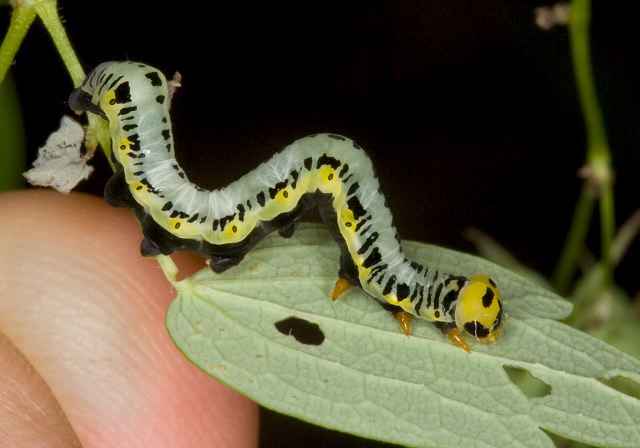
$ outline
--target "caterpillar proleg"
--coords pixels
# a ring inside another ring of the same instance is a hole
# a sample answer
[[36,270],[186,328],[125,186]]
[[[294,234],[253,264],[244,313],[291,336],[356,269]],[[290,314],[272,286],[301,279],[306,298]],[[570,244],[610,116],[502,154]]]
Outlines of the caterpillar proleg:
[[175,159],[171,123],[167,106],[168,94],[166,79],[160,71],[148,65],[128,61],[103,63],[92,71],[81,86],[70,95],[69,104],[72,109],[97,114],[108,120],[114,158],[118,169],[105,188],[105,197],[112,205],[129,207],[134,211],[141,224],[145,237],[141,244],[142,255],[170,254],[174,251],[188,251],[202,254],[215,272],[221,272],[239,263],[248,251],[265,236],[274,231],[285,237],[291,236],[305,211],[317,206],[321,216],[341,250],[339,276],[333,295],[334,300],[351,285],[357,285],[372,297],[392,308],[407,335],[411,316],[432,321],[458,345],[469,352],[462,331],[483,342],[495,342],[502,326],[502,302],[495,282],[487,276],[457,276],[431,269],[407,258],[404,253],[389,210],[370,159],[359,145],[345,137],[333,134],[317,134],[295,141],[249,173],[224,188],[208,191],[191,183]]

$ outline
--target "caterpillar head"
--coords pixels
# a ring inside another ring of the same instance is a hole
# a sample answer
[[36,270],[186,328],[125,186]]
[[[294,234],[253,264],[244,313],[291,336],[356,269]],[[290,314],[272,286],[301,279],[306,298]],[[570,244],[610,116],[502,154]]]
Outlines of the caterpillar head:
[[455,321],[458,329],[471,335],[481,342],[494,343],[500,335],[502,324],[502,309],[501,296],[494,281],[485,275],[477,275],[469,278],[466,284],[461,290],[455,312]]

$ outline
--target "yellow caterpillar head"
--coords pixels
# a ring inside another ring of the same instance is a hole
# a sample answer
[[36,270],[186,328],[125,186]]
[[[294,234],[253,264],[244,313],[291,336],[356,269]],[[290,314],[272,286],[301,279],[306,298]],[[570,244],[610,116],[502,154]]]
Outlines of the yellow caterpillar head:
[[486,275],[471,276],[461,291],[455,311],[455,321],[459,330],[468,333],[482,342],[494,343],[499,336],[502,326],[502,309],[501,296],[494,281]]

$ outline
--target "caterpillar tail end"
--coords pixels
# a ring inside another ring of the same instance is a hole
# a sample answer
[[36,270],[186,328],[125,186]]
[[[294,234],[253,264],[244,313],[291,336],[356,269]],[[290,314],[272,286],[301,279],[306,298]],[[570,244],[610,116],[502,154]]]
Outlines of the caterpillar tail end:
[[352,285],[351,284],[347,279],[340,277],[336,282],[333,290],[331,296],[332,300],[335,301],[345,292],[349,289],[350,289]]
[[448,337],[454,345],[461,348],[467,352],[467,353],[471,353],[471,348],[466,341],[464,337],[458,328],[454,327],[446,331]]
[[400,311],[395,314],[395,317],[399,324],[402,331],[405,336],[410,336],[411,324],[412,318],[413,320],[413,315],[405,311]]

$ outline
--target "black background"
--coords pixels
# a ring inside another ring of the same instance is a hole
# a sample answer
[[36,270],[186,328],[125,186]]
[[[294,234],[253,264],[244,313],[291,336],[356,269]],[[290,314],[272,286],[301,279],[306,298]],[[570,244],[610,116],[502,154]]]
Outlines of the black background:
[[[172,114],[178,159],[192,180],[208,188],[223,186],[246,172],[295,139],[316,132],[340,133],[356,139],[373,159],[401,236],[472,252],[473,248],[462,236],[465,229],[475,226],[489,233],[521,259],[546,275],[550,274],[565,237],[580,186],[575,174],[585,159],[585,134],[571,68],[567,29],[561,28],[546,32],[536,29],[532,16],[536,1],[435,1],[299,2],[295,5],[203,2],[176,2],[160,8],[158,2],[112,1],[108,3],[59,1],[69,36],[87,70],[106,60],[134,59],[156,66],[170,76],[177,69],[183,76],[183,86],[174,99]],[[625,5],[594,1],[592,31],[593,59],[597,84],[609,134],[616,174],[617,220],[619,224],[638,208],[638,180],[640,173],[640,117],[639,70],[634,66],[638,49],[637,16]],[[20,50],[13,71],[23,106],[30,159],[59,121],[72,85],[41,24],[36,24]],[[265,411],[261,424],[261,446],[375,446],[379,444],[328,431]],[[635,242],[618,272],[618,280],[630,295],[638,292],[639,243]],[[81,188],[99,195],[110,170],[101,155],[94,160],[98,173]],[[597,218],[590,234],[590,247],[598,251]],[[5,7],[0,30],[5,28],[9,12]],[[203,5],[216,7],[204,12]]]

